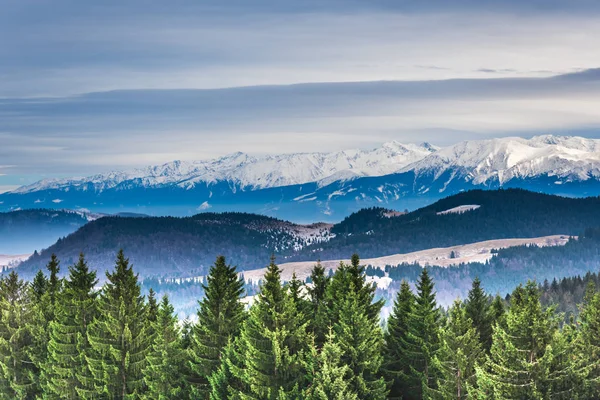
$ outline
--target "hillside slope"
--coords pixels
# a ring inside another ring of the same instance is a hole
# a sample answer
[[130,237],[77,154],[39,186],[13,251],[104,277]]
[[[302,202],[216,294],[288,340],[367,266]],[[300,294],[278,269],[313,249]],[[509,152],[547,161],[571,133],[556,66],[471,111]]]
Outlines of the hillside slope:
[[112,267],[116,252],[122,247],[142,277],[155,276],[187,276],[194,273],[203,274],[218,255],[225,255],[231,262],[240,266],[257,266],[267,262],[271,254],[293,253],[310,244],[324,242],[330,239],[330,224],[298,225],[264,216],[239,213],[203,213],[192,217],[183,218],[167,217],[141,217],[137,218],[115,217],[105,217],[92,222],[65,238],[60,240],[45,251],[35,255],[18,267],[21,274],[30,275],[45,265],[51,253],[56,253],[65,265],[73,263],[82,251],[90,264],[101,271],[99,277],[104,277],[103,271]]
[[472,191],[451,196],[419,210],[405,214],[379,208],[365,209],[332,226],[327,224],[299,225],[269,217],[252,214],[234,213],[204,213],[185,218],[165,217],[150,217],[134,218],[106,217],[93,221],[23,264],[20,270],[33,273],[47,262],[50,253],[55,252],[67,265],[76,260],[79,253],[84,252],[92,265],[101,270],[111,268],[115,253],[122,247],[142,276],[184,277],[204,274],[217,255],[222,254],[242,270],[261,268],[267,263],[271,254],[275,254],[280,262],[345,259],[357,251],[364,259],[428,249],[460,245],[488,240],[530,238],[560,234],[578,236],[587,228],[600,226],[600,198],[573,199],[511,189],[494,191]]
[[[295,260],[311,260],[315,258],[315,254],[323,260],[344,258],[356,251],[366,258],[378,257],[385,255],[410,252],[435,247],[444,247],[493,239],[538,237],[556,234],[580,235],[586,228],[600,226],[600,197],[580,198],[570,198],[536,193],[518,189],[503,189],[491,191],[476,190],[460,193],[440,200],[431,205],[406,214],[392,217],[386,215],[379,209],[364,210],[351,215],[333,227],[332,232],[337,236],[326,243],[309,246],[295,256]],[[466,205],[476,206],[465,212],[445,212]]]

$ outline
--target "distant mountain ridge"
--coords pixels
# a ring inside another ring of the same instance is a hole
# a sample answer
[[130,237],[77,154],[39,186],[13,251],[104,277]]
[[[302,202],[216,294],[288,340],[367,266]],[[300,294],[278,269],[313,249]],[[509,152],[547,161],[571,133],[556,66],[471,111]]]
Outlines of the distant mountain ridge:
[[108,213],[135,212],[153,215],[192,215],[202,210],[258,213],[299,222],[319,220],[336,221],[364,207],[381,206],[399,209],[414,209],[431,203],[445,196],[471,189],[521,188],[546,193],[577,197],[600,195],[600,140],[577,137],[544,135],[529,139],[509,138],[464,141],[442,149],[425,142],[417,145],[391,142],[371,151],[351,150],[329,153],[305,153],[254,157],[241,152],[209,161],[188,162],[178,161],[128,172],[117,172],[84,178],[44,180],[0,195],[0,210],[37,207],[84,209]]
[[101,217],[102,215],[80,211],[64,210],[32,209],[30,210],[22,210],[5,213],[0,213],[0,254],[15,255],[31,253],[35,250],[40,250],[55,243],[58,238],[69,235],[87,223]]
[[356,150],[348,150],[330,153],[303,153],[261,156],[253,156],[239,152],[212,160],[189,162],[177,161],[127,172],[115,172],[82,178],[60,179],[48,179],[17,189],[12,193],[21,194],[53,189],[64,190],[91,190],[98,192],[116,188],[123,190],[132,185],[150,188],[173,185],[185,189],[190,189],[199,184],[210,184],[226,180],[237,188],[254,190],[316,182],[326,179],[332,181],[349,177],[376,176],[391,174],[439,149],[428,143],[416,144],[403,144],[394,141],[385,144],[381,147],[370,151]]
[[217,254],[225,255],[231,263],[243,270],[250,270],[264,267],[273,253],[279,262],[345,259],[356,251],[366,259],[441,247],[447,247],[495,239],[530,238],[560,234],[580,235],[589,227],[600,227],[600,197],[568,198],[511,189],[492,191],[475,190],[450,196],[431,205],[409,213],[400,213],[381,208],[364,209],[333,225],[327,224],[301,225],[261,215],[238,213],[202,213],[192,217],[141,217],[137,218],[105,217],[91,222],[22,264],[18,270],[29,276],[46,264],[51,253],[56,253],[67,265],[76,261],[82,250],[91,264],[101,272],[112,267],[115,253],[123,247],[142,277],[184,277],[204,275]]

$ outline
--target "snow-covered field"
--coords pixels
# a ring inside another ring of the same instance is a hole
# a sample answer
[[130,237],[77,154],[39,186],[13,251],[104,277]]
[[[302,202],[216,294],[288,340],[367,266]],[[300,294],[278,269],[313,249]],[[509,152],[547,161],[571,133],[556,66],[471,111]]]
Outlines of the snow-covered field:
[[[418,263],[422,265],[435,265],[445,267],[462,263],[475,262],[485,262],[493,256],[492,250],[516,246],[526,245],[549,246],[564,245],[570,237],[566,235],[553,235],[544,237],[532,238],[506,239],[492,240],[443,248],[437,248],[402,254],[396,254],[377,258],[363,259],[362,264],[377,267],[384,269],[386,265],[396,265],[404,263]],[[284,263],[280,265],[283,280],[290,280],[294,271],[300,280],[306,280],[316,262],[310,262],[298,262]],[[264,275],[266,268],[242,272],[246,281],[258,282]],[[320,263],[328,269],[335,270],[341,261],[348,262],[350,260],[328,260]],[[389,284],[389,277],[380,278],[374,277],[378,285],[386,288]]]
[[11,268],[15,266],[22,261],[26,260],[27,259],[32,255],[30,254],[14,255],[1,255],[0,253],[0,267],[7,267]]

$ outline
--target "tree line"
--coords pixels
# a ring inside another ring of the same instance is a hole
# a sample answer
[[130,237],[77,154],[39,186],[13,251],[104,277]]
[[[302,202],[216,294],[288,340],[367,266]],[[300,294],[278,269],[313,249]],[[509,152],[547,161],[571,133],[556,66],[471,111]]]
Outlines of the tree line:
[[222,256],[217,258],[203,286],[205,295],[198,303],[197,322],[180,323],[167,296],[159,300],[152,289],[146,297],[128,260],[121,250],[101,289],[95,272],[89,268],[83,254],[69,270],[67,278],[59,279],[60,263],[54,255],[47,266],[49,277],[40,271],[31,283],[23,281],[14,270],[0,280],[0,399],[304,399],[309,400],[398,399],[587,399],[600,397],[600,295],[590,280],[577,317],[565,322],[554,306],[542,306],[540,286],[533,281],[515,288],[508,301],[487,295],[476,278],[466,299],[445,310],[437,305],[434,283],[427,269],[423,269],[414,288],[403,280],[386,324],[379,319],[383,301],[376,298],[374,285],[368,283],[358,255],[353,255],[349,264],[342,263],[332,276],[319,263],[313,268],[308,286],[294,276],[289,282],[282,282],[280,271],[273,257],[251,306],[245,305],[244,285],[237,272]]

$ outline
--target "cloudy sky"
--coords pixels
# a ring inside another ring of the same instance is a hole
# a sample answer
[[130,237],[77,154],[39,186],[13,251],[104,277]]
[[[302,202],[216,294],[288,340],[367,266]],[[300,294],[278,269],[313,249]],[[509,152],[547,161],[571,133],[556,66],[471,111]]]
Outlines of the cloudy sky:
[[184,0],[162,1],[0,0],[0,192],[44,177],[79,175],[171,161],[209,158],[236,151],[259,153],[332,150],[375,147],[386,141],[429,141],[442,146],[462,140],[517,135],[526,137],[546,133],[600,137],[600,69],[600,51],[600,2],[593,0],[439,0],[417,1],[393,0]]

